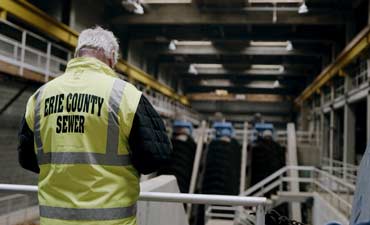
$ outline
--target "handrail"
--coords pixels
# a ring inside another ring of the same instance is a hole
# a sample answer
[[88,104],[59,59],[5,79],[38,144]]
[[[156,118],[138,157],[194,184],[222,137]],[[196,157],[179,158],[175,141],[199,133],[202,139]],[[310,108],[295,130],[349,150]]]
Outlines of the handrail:
[[[201,204],[228,205],[233,206],[251,206],[266,205],[268,200],[264,197],[249,197],[241,196],[219,195],[193,194],[177,193],[153,192],[140,192],[139,201],[147,201],[170,202]],[[34,185],[3,184],[0,184],[0,191],[5,191],[28,192],[38,192],[38,186]]]
[[[183,203],[195,204],[218,205],[236,206],[257,207],[257,218],[256,225],[264,225],[264,219],[265,209],[268,203],[267,199],[264,197],[249,197],[241,196],[219,195],[193,194],[176,193],[154,192],[140,192],[138,201],[164,202]],[[4,184],[0,184],[0,190],[4,191],[31,192],[37,192],[39,187],[32,185],[24,185]]]
[[[252,196],[262,196],[272,190],[276,188],[280,188],[280,192],[284,186],[283,184],[287,182],[290,183],[293,181],[300,183],[311,184],[313,188],[317,187],[331,196],[330,200],[335,199],[339,203],[345,203],[337,205],[338,209],[342,212],[348,217],[351,206],[350,200],[342,196],[344,194],[351,196],[355,191],[355,186],[327,172],[311,166],[287,166],[282,168],[244,192],[245,195]],[[309,171],[310,173],[307,178],[300,178],[289,177],[288,171],[292,170],[299,171]],[[344,211],[342,208],[346,207]],[[327,185],[331,185],[328,188]]]
[[259,182],[253,186],[247,189],[244,193],[245,196],[250,195],[261,188],[275,179],[279,178],[279,176],[280,176],[288,170],[288,167],[283,167],[269,176],[263,180]]
[[[201,132],[198,135],[197,140],[196,153],[195,151],[194,161],[192,169],[192,173],[189,188],[189,194],[193,194],[195,192],[196,184],[198,179],[199,171],[201,160],[203,150],[204,138],[205,134],[206,136],[207,125],[206,121],[202,121],[199,131]],[[192,205],[190,204],[188,204],[188,217],[190,218],[191,213],[191,209]]]

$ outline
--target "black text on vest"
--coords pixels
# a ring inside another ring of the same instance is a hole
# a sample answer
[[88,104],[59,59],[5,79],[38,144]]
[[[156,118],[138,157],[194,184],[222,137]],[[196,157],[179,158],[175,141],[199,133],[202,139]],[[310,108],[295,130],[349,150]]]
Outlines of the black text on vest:
[[57,116],[56,125],[56,133],[84,133],[85,129],[84,122],[85,124],[85,119],[84,115],[76,114],[77,113],[89,113],[96,116],[101,116],[102,107],[104,102],[104,98],[94,95],[82,93],[69,93],[68,95],[60,94],[46,98],[44,102],[44,117],[54,114],[62,114]]

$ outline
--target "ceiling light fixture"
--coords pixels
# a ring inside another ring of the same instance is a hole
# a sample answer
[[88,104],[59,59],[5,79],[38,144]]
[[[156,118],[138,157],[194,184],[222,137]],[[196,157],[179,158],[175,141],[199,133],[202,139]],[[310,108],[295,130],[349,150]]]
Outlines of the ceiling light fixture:
[[192,0],[143,0],[143,4],[188,4],[192,3]]
[[299,5],[298,12],[300,14],[304,14],[309,12],[308,8],[304,0],[300,6]]
[[216,95],[221,96],[227,96],[228,95],[228,91],[224,89],[216,89],[215,92]]
[[242,94],[236,94],[235,97],[236,100],[245,100],[246,99],[246,95]]
[[144,9],[142,5],[140,4],[140,0],[123,0],[121,3],[122,5],[127,11],[132,12],[136,14],[140,14],[140,15],[144,14]]
[[175,40],[171,40],[171,43],[170,41],[168,48],[170,49],[168,50],[175,51],[177,49],[176,44],[177,41]]
[[188,69],[188,73],[196,75],[198,74],[198,72],[195,67],[194,64],[190,64]]
[[294,47],[291,41],[250,41],[250,46],[255,47],[285,47],[287,51],[292,51]]
[[288,43],[288,41],[250,41],[250,46],[257,47],[286,47]]
[[287,3],[285,4],[292,3],[301,3],[304,1],[302,0],[250,0],[247,2],[252,3],[259,3],[263,4],[270,3],[285,3],[283,4]]
[[221,64],[192,64],[195,68],[210,69],[219,69],[223,68],[223,65]]
[[282,65],[276,65],[260,64],[253,64],[255,65],[251,65],[251,69],[258,70],[275,70],[280,72],[284,71],[284,66]]
[[287,41],[286,50],[288,51],[292,51],[294,49],[293,45],[291,41]]
[[181,46],[179,45],[195,46],[207,46],[212,45],[212,42],[208,41],[176,41],[176,45],[177,45]]
[[279,87],[281,87],[279,81],[253,81],[249,82],[246,86],[245,84],[245,87],[252,88],[258,88],[267,89],[271,89]]

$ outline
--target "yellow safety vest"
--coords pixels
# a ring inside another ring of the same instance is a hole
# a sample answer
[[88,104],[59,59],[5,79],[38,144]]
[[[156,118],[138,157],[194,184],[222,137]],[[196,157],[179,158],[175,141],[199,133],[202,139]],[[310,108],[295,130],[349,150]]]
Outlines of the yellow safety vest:
[[139,174],[130,161],[128,140],[134,117],[141,95],[139,91],[132,85],[118,78],[114,72],[108,66],[96,59],[84,57],[74,59],[69,62],[65,74],[49,82],[40,88],[30,98],[27,105],[26,116],[27,123],[34,133],[35,149],[40,167],[39,182],[38,181],[41,225],[132,225],[136,224],[136,202],[140,193],[139,182]]

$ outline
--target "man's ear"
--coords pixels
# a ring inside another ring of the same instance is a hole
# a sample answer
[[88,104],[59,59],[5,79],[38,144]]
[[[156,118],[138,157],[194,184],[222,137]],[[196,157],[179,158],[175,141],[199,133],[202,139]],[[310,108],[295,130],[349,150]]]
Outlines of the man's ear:
[[115,52],[113,51],[111,51],[111,56],[109,60],[110,62],[110,67],[113,68],[114,68],[115,54]]

